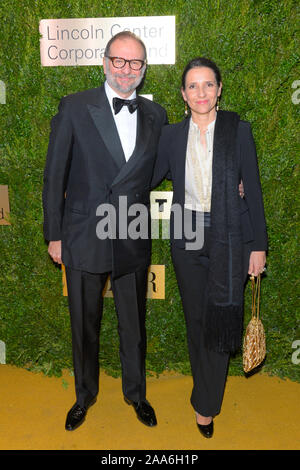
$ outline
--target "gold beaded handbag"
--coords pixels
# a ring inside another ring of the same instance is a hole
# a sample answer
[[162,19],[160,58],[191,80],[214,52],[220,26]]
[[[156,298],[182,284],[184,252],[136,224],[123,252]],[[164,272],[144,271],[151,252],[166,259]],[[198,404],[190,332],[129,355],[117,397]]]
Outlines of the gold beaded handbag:
[[259,274],[255,283],[255,276],[250,277],[252,287],[252,317],[246,329],[243,344],[243,366],[244,372],[248,373],[261,364],[265,357],[266,353],[266,341],[264,328],[261,320],[259,317],[260,290],[261,278]]

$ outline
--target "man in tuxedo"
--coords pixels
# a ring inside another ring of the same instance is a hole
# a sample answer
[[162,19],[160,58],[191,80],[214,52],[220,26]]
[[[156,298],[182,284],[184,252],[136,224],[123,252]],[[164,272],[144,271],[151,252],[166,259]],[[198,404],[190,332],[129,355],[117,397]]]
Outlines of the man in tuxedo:
[[[128,225],[131,219],[124,212],[124,199],[128,206],[138,203],[149,208],[150,186],[158,141],[163,125],[167,123],[166,111],[159,105],[136,94],[136,90],[142,81],[146,68],[146,51],[141,39],[126,31],[114,36],[107,45],[103,65],[106,80],[103,86],[66,96],[61,100],[58,113],[51,121],[51,131],[44,177],[43,203],[44,209],[44,236],[49,243],[48,251],[54,262],[65,263],[72,334],[73,361],[75,376],[76,402],[68,413],[65,426],[67,430],[75,430],[84,420],[88,409],[95,401],[98,393],[99,371],[99,338],[103,304],[102,291],[110,275],[117,315],[120,341],[120,357],[122,368],[122,386],[125,402],[133,406],[140,421],[149,426],[157,425],[155,413],[146,398],[145,364],[146,346],[145,313],[147,273],[151,255],[151,240],[149,236],[137,238],[124,235],[124,219]],[[115,212],[108,231],[98,229],[107,220],[107,213],[101,209],[111,207]],[[122,230],[118,224],[122,219]]]

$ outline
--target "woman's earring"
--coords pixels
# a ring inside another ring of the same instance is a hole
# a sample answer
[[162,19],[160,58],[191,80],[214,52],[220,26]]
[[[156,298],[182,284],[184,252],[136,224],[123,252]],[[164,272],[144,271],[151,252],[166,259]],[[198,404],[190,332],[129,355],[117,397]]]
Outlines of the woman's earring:
[[217,98],[216,111],[219,111],[220,98],[219,97]]
[[189,115],[188,114],[188,108],[186,100],[185,102],[185,116]]

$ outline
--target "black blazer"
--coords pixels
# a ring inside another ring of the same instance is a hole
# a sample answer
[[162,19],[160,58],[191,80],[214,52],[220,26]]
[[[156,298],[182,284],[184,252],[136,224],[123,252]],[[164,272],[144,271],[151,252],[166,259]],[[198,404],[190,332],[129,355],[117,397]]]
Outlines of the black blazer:
[[[255,145],[251,130],[250,123],[240,120],[238,128],[236,144],[236,151],[238,156],[239,168],[239,174],[244,186],[245,197],[240,199],[240,211],[242,235],[247,257],[251,251],[263,251],[267,250],[267,237],[266,226],[260,180]],[[172,203],[180,204],[183,210],[185,199],[185,172],[186,154],[190,117],[178,123],[166,126],[163,129],[158,148],[158,155],[156,163],[152,182],[152,186],[156,187],[162,180],[166,176],[172,180],[174,193]],[[173,229],[171,220],[171,227],[170,231],[171,241],[179,247],[184,248],[184,240],[180,240],[172,238]],[[238,192],[239,179],[236,183],[236,189]]]
[[101,217],[96,215],[97,206],[108,202],[118,209],[119,196],[126,196],[128,207],[134,203],[149,204],[149,191],[161,128],[167,121],[166,112],[161,106],[142,97],[138,97],[137,137],[135,149],[130,159],[126,162],[117,130],[103,85],[102,87],[81,92],[64,97],[60,102],[58,114],[51,120],[51,131],[44,177],[43,201],[44,213],[44,235],[47,241],[62,240],[62,261],[67,266],[91,272],[104,272],[112,267],[115,276],[134,271],[150,263],[151,240],[132,239],[101,240],[97,237],[96,228]]

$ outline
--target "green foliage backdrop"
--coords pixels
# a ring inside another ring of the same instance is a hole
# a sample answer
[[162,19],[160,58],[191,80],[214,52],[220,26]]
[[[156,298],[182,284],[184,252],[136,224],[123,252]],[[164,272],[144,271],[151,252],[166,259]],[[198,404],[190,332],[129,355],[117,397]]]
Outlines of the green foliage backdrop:
[[[299,310],[298,221],[299,204],[298,187],[298,133],[299,105],[292,103],[293,83],[300,78],[297,33],[298,0],[112,0],[108,1],[82,0],[1,0],[0,63],[0,78],[6,85],[6,105],[0,105],[0,183],[9,185],[12,225],[0,227],[1,278],[0,283],[0,339],[6,343],[8,363],[43,371],[47,374],[59,374],[63,368],[72,368],[69,319],[67,299],[62,296],[61,272],[49,259],[42,232],[42,215],[41,196],[43,171],[48,142],[50,118],[56,113],[58,102],[63,95],[100,85],[104,79],[101,67],[40,67],[38,26],[41,19],[58,18],[176,15],[176,64],[164,66],[150,65],[143,93],[153,93],[154,99],[166,108],[171,123],[183,118],[183,105],[180,95],[180,80],[183,67],[192,57],[203,55],[212,58],[221,68],[224,86],[221,108],[238,112],[242,118],[251,122],[257,146],[270,244],[267,276],[263,279],[261,308],[267,335],[267,356],[263,371],[300,381],[300,365],[292,362],[293,342],[300,339]],[[168,368],[185,373],[190,372],[186,346],[184,321],[176,283],[170,259],[168,241],[154,240],[153,264],[166,264],[166,300],[149,300],[147,321],[148,339],[147,370],[159,373]],[[117,327],[112,299],[106,299],[101,339],[101,366],[114,376],[120,374]],[[241,354],[231,359],[229,374],[236,375],[243,374]],[[250,313],[250,286],[246,292],[246,324]],[[159,189],[172,189],[166,181]]]

